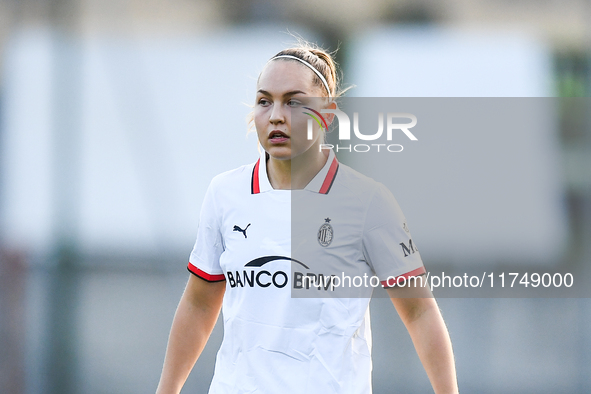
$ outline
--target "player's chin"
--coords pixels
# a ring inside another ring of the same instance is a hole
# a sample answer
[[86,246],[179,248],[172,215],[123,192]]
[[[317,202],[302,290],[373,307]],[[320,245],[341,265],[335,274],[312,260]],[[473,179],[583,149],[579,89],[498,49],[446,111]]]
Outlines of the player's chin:
[[291,147],[287,146],[270,146],[265,149],[265,150],[269,155],[275,159],[280,160],[287,160],[291,159],[292,153]]

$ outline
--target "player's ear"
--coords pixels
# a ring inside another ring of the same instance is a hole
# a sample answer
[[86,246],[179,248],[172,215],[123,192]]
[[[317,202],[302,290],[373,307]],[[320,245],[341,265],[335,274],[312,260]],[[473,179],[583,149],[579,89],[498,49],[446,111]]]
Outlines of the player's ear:
[[[323,115],[328,125],[330,125],[333,121],[335,117],[335,114],[333,113],[327,113]],[[324,109],[329,109],[334,110],[338,109],[338,106],[336,102],[334,101],[330,101],[327,106],[324,107]]]

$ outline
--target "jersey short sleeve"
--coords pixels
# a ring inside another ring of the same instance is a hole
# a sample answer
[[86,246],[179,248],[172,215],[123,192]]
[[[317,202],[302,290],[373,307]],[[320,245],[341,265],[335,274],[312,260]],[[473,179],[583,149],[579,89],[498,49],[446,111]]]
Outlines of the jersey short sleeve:
[[226,280],[219,262],[220,257],[224,249],[224,245],[220,227],[221,216],[216,203],[215,188],[215,178],[209,186],[204,199],[200,214],[200,218],[196,241],[190,256],[188,268],[190,272],[205,280],[212,282]]
[[377,189],[371,199],[366,216],[362,241],[364,257],[383,285],[391,286],[395,283],[397,278],[402,276],[407,277],[423,274],[425,271],[422,260],[415,243],[412,238],[405,218],[397,202],[391,192],[383,184],[378,184]]

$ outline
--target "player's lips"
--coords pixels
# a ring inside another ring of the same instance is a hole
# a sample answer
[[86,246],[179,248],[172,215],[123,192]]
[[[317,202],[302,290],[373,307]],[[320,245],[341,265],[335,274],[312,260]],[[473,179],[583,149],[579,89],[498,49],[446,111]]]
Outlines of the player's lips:
[[290,137],[285,133],[279,130],[274,130],[269,133],[268,138],[271,143],[283,143],[289,140]]

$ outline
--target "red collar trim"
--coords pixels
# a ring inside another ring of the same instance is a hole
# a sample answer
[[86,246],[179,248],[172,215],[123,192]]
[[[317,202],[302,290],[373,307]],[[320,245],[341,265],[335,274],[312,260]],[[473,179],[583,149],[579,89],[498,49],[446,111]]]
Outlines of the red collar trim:
[[319,191],[320,194],[328,194],[333,184],[337,174],[339,165],[339,164],[337,159],[335,155],[329,169],[329,170],[323,183]]
[[260,158],[259,158],[254,166],[251,181],[251,194],[259,194],[260,192],[259,172]]

